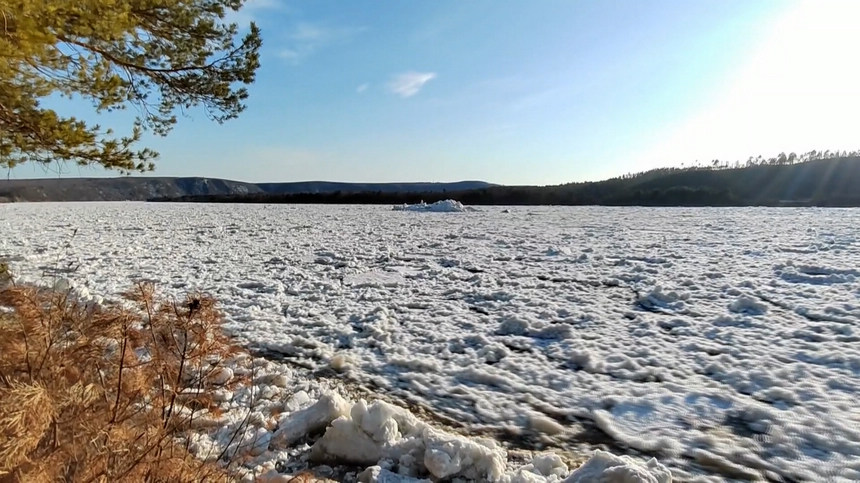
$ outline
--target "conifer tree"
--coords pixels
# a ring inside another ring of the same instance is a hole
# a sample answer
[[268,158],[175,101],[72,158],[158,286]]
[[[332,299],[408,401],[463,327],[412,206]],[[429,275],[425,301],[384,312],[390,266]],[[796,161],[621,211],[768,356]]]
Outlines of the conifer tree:
[[[240,9],[246,0],[0,0],[0,167],[11,167],[24,162],[68,161],[82,165],[96,165],[125,172],[152,170],[156,152],[136,144],[145,130],[165,136],[175,124],[177,110],[201,105],[210,118],[220,123],[235,117],[243,110],[247,92],[245,86],[253,82],[259,63],[260,31],[254,23],[241,33],[238,25],[224,21],[228,13]],[[42,106],[51,95],[90,100],[96,112],[136,108],[135,122],[124,136]]]

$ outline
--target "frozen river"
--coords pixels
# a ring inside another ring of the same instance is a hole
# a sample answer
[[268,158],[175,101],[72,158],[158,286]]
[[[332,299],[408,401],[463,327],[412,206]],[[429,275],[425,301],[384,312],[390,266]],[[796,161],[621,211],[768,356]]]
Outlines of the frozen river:
[[856,209],[735,209],[560,207],[481,207],[465,213],[393,212],[390,206],[342,206],[68,203],[0,205],[0,253],[24,279],[47,282],[61,276],[93,293],[113,299],[137,280],[155,280],[164,291],[179,294],[195,289],[215,295],[226,315],[228,330],[244,344],[425,410],[446,422],[521,445],[581,449],[598,443],[657,457],[683,479],[697,474],[726,478],[766,478],[779,481],[860,479],[860,212]]

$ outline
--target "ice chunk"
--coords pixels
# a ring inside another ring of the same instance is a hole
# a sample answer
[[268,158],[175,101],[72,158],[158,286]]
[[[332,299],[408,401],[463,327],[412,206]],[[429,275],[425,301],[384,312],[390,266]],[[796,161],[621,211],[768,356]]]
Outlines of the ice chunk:
[[568,256],[572,253],[570,249],[566,247],[550,247],[544,252],[548,256]]
[[234,371],[229,367],[220,367],[213,370],[209,375],[209,380],[214,384],[221,385],[225,384],[231,380],[234,375]]
[[272,437],[272,445],[288,447],[306,435],[324,428],[335,419],[346,414],[349,409],[349,403],[337,394],[325,394],[315,404],[293,414],[281,424]]
[[462,212],[467,211],[463,204],[457,201],[448,199],[450,200],[442,200],[431,204],[427,204],[423,202],[411,205],[407,204],[397,205],[393,207],[394,211],[427,212]]
[[284,405],[284,409],[293,412],[297,411],[304,406],[305,406],[311,401],[310,397],[307,392],[302,390],[292,395],[289,399]]
[[349,357],[342,354],[336,354],[331,358],[330,363],[330,367],[336,371],[341,372],[346,370],[350,365],[352,361]]
[[363,401],[359,401],[351,408],[349,417],[345,416],[335,420],[320,440],[312,447],[311,456],[315,461],[342,462],[368,465],[377,463],[383,458],[399,462],[403,470],[412,473],[429,473],[436,478],[464,478],[470,480],[482,480],[497,481],[504,477],[507,453],[492,441],[478,438],[470,439],[437,430],[418,420],[408,411],[380,401],[368,405]]
[[616,456],[604,451],[597,450],[589,460],[563,481],[567,483],[672,483],[672,476],[668,469],[652,457],[645,465],[627,456]]
[[640,307],[646,310],[653,311],[680,310],[684,308],[685,304],[684,300],[688,298],[688,294],[679,294],[673,291],[665,292],[662,287],[657,286],[645,295],[638,298],[637,302]]
[[529,330],[529,322],[523,319],[515,317],[509,317],[502,321],[495,334],[502,335],[515,335],[522,336],[527,334]]
[[249,453],[253,456],[259,456],[268,450],[270,442],[272,438],[272,434],[263,427],[258,427],[253,437]]
[[213,397],[214,401],[221,403],[230,401],[233,397],[233,392],[222,388],[223,389],[218,389],[213,392]]
[[272,377],[271,384],[277,387],[282,388],[286,388],[290,384],[291,380],[289,376],[285,374],[278,374]]
[[360,483],[430,483],[431,480],[424,479],[420,479],[398,474],[378,466],[371,466],[357,476]]
[[395,415],[399,408],[386,404],[375,404],[367,408],[364,401],[360,401],[353,406],[350,413],[355,423],[359,425],[364,432],[371,436],[374,441],[383,442],[392,442],[399,438],[400,434]]
[[377,463],[381,459],[383,454],[381,444],[375,441],[351,420],[345,417],[340,417],[334,421],[326,431],[323,437],[312,446],[310,457],[312,461],[325,462],[341,462],[353,464],[368,465]]
[[53,285],[53,290],[60,293],[69,291],[72,287],[72,283],[68,279],[64,278],[58,278]]
[[568,474],[568,468],[559,455],[552,453],[547,453],[534,456],[531,464],[537,472],[544,476],[550,476],[554,475],[559,476],[563,476]]
[[518,468],[514,474],[510,476],[510,483],[542,483],[555,481],[559,481],[569,474],[568,467],[557,454],[549,453],[545,453],[534,456],[531,463]]
[[378,400],[369,406],[361,399],[349,409],[349,416],[336,419],[320,440],[315,443],[310,456],[316,461],[344,461],[356,464],[375,464],[384,456],[383,446],[391,447],[401,436],[400,429],[413,433],[422,424],[406,411]]
[[743,296],[733,301],[729,306],[729,310],[736,313],[743,313],[751,315],[764,315],[767,311],[767,306],[764,304],[748,296]]
[[470,480],[483,480],[498,481],[504,473],[506,462],[506,452],[491,441],[479,439],[468,439],[439,431],[428,427],[424,432],[423,437],[426,448],[424,459],[424,465],[431,474],[437,478],[444,478],[456,476]]
[[555,435],[563,432],[565,427],[545,415],[538,413],[533,413],[529,415],[529,427],[536,432],[547,435]]
[[606,362],[600,358],[599,354],[583,349],[578,350],[572,350],[569,355],[569,360],[572,365],[591,373],[602,373],[607,371]]

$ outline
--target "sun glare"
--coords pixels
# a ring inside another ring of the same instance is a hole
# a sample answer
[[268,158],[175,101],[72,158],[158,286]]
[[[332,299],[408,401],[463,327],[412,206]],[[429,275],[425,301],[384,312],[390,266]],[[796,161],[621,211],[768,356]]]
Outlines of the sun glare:
[[751,155],[773,155],[781,151],[808,151],[814,149],[857,149],[857,114],[860,110],[860,67],[855,60],[859,42],[856,36],[857,23],[860,18],[860,2],[846,1],[804,1],[786,11],[768,27],[769,32],[758,46],[751,46],[751,51],[712,104],[692,118],[675,125],[672,133],[646,156],[647,162],[657,165],[697,160],[704,162],[717,158],[724,160],[742,160]]

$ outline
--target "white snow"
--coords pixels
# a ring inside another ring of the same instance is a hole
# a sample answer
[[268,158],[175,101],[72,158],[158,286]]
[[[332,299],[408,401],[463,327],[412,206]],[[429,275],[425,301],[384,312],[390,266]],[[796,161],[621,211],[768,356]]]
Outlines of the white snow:
[[[613,451],[655,456],[680,480],[701,478],[850,481],[860,479],[860,209],[734,209],[507,207],[508,214],[498,210],[467,211],[456,216],[417,216],[387,207],[146,204],[145,203],[0,204],[0,258],[24,279],[115,299],[137,279],[155,280],[165,293],[180,295],[199,289],[215,296],[226,316],[226,329],[246,346],[294,363],[288,377],[249,388],[226,387],[220,397],[241,416],[198,438],[201,449],[211,442],[219,453],[252,399],[264,406],[232,448],[252,447],[327,394],[377,394],[379,398],[424,410],[431,420],[452,421],[477,434],[514,436],[585,460],[596,444],[611,440]],[[405,459],[404,468],[489,472],[492,451],[478,458],[478,448],[404,429],[429,458]],[[271,444],[261,461],[293,461],[307,438],[286,448]],[[361,426],[361,431],[381,452],[405,443]],[[527,480],[540,472],[515,467],[509,457],[501,479],[518,474]],[[338,431],[356,429],[352,415],[337,420]],[[398,473],[386,456],[370,465]],[[278,417],[267,417],[269,405],[282,411]]]

